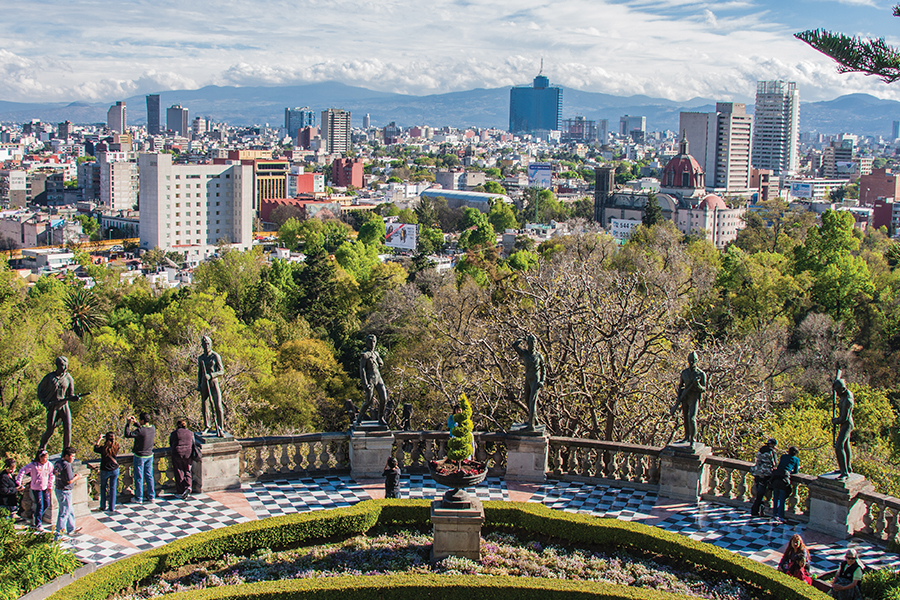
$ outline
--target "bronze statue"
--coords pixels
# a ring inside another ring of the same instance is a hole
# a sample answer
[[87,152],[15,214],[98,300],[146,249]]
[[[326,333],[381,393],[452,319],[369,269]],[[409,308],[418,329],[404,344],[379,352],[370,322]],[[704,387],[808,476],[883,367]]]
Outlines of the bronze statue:
[[697,365],[697,353],[692,351],[689,355],[688,360],[689,366],[681,372],[676,401],[671,409],[670,414],[674,415],[680,405],[684,423],[685,437],[680,443],[689,443],[693,446],[696,441],[697,433],[697,417],[698,407],[707,386],[707,376]]
[[[537,340],[534,335],[530,334],[525,337],[517,339],[512,346],[524,363],[525,373],[524,397],[528,408],[528,415],[526,423],[526,430],[534,430],[536,426],[536,414],[538,394],[544,384],[546,376],[546,371],[544,359],[541,353],[536,350]],[[525,349],[521,345],[525,343]]]
[[57,425],[61,425],[63,436],[62,448],[67,448],[71,446],[71,437],[72,419],[68,402],[77,400],[87,394],[76,395],[74,380],[67,370],[68,366],[68,361],[66,357],[61,356],[56,358],[56,370],[46,374],[38,385],[37,394],[39,399],[47,411],[47,418],[46,429],[41,439],[39,449],[44,450]]
[[360,355],[360,377],[365,396],[365,400],[357,417],[356,423],[358,427],[362,420],[368,417],[368,412],[372,406],[375,394],[378,393],[379,401],[377,419],[379,425],[386,426],[385,415],[385,410],[387,402],[387,390],[380,372],[383,362],[379,354],[375,349],[377,341],[376,335],[371,334],[366,337],[367,350]]
[[841,426],[834,442],[834,447],[839,469],[839,478],[846,479],[852,471],[851,466],[851,454],[850,435],[854,426],[852,415],[854,404],[854,396],[843,379],[839,377],[834,380],[832,389],[839,399],[838,406],[838,416],[831,419],[834,426]]
[[226,433],[224,427],[224,406],[218,378],[224,374],[224,369],[221,358],[217,353],[212,351],[212,340],[207,336],[203,336],[202,341],[203,354],[198,357],[198,387],[201,397],[201,406],[204,429],[201,435],[208,435],[215,433],[217,437],[224,437]]

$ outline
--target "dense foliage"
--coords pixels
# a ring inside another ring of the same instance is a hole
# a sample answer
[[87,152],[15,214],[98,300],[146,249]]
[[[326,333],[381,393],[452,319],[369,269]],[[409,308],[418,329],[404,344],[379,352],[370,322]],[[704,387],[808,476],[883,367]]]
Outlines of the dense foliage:
[[[859,232],[850,213],[828,211],[820,219],[774,200],[754,208],[736,242],[721,252],[700,237],[683,238],[668,221],[638,228],[624,246],[583,224],[570,236],[552,238],[535,248],[529,238],[517,238],[507,259],[491,244],[496,231],[524,216],[499,203],[487,212],[451,209],[440,199],[425,201],[404,217],[423,223],[422,243],[432,249],[445,243],[442,231],[463,231],[459,242],[466,248],[451,272],[436,272],[424,252],[404,262],[381,262],[383,221],[368,214],[349,214],[349,224],[334,220],[291,221],[290,244],[304,252],[306,261],[268,260],[259,252],[226,251],[196,269],[192,286],[159,292],[142,281],[122,284],[115,269],[84,264],[97,284],[88,290],[78,280],[43,277],[31,288],[4,266],[0,274],[0,452],[30,454],[43,426],[44,413],[35,396],[36,384],[60,353],[68,356],[78,392],[93,392],[74,406],[76,446],[84,456],[100,432],[120,429],[128,413],[150,410],[161,428],[180,415],[197,421],[196,362],[201,337],[209,334],[227,369],[223,382],[228,428],[240,436],[338,429],[345,425],[344,401],[361,401],[355,374],[366,334],[377,334],[392,405],[414,404],[412,428],[443,429],[451,407],[464,392],[472,405],[475,430],[501,430],[520,420],[527,409],[521,396],[523,369],[511,347],[513,340],[533,332],[547,364],[547,379],[539,395],[538,418],[555,435],[661,445],[672,439],[676,428],[669,414],[679,373],[690,350],[697,350],[710,384],[700,409],[700,437],[719,454],[750,460],[765,437],[800,447],[801,470],[814,473],[833,469],[830,382],[839,367],[856,395],[855,469],[873,480],[881,492],[900,495],[895,427],[898,397],[895,374],[900,366],[900,246],[880,231]],[[554,198],[531,193],[524,210],[554,210]]]
[[16,531],[6,509],[0,509],[0,600],[13,600],[62,575],[74,572],[81,564],[72,553],[60,547],[59,542],[53,540],[52,534],[48,533],[35,534],[30,531],[21,530]]

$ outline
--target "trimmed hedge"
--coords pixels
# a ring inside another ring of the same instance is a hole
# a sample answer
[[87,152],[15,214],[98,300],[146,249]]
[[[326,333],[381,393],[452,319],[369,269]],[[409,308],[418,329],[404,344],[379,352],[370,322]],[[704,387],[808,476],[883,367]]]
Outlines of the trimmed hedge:
[[[263,547],[276,551],[325,539],[363,534],[375,525],[426,525],[430,519],[430,500],[369,500],[350,507],[273,517],[191,535],[166,545],[108,565],[55,593],[50,600],[106,600],[107,596],[135,586],[149,576],[179,568],[186,564],[219,558],[225,554],[245,555]],[[485,526],[509,529],[584,544],[659,554],[736,578],[784,600],[825,600],[828,596],[806,584],[769,567],[709,544],[644,524],[555,511],[538,503],[484,502]],[[330,598],[349,600],[348,593],[359,594],[360,600],[386,596],[399,600],[444,597],[447,588],[465,588],[467,599],[498,600],[509,591],[510,597],[595,597],[626,600],[632,598],[667,599],[673,596],[642,588],[540,579],[473,576],[399,576],[353,577],[354,584],[336,588],[343,577],[256,583],[175,594],[179,600],[187,593],[192,600],[235,599],[269,600],[275,596]]]

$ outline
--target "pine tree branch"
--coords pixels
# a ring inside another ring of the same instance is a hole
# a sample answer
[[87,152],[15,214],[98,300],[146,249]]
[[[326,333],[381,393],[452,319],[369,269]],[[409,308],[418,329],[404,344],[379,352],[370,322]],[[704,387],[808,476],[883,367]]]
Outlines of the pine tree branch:
[[[839,73],[856,72],[877,76],[888,84],[900,80],[900,51],[887,44],[883,38],[867,40],[819,29],[796,33],[795,37],[805,42],[820,52],[832,58],[839,64],[838,69]],[[900,16],[900,4],[893,7],[893,16]]]

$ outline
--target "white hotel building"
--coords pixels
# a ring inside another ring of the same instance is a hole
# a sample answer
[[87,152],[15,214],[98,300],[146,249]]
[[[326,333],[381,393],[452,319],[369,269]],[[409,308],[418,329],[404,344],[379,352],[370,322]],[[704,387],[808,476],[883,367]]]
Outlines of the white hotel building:
[[252,221],[253,215],[253,166],[239,164],[211,165],[173,165],[171,154],[141,154],[139,158],[140,182],[140,248],[147,250],[157,247],[169,251],[185,253],[189,265],[197,264],[217,251],[217,243],[223,239],[228,240],[233,248],[249,250],[253,241]]

